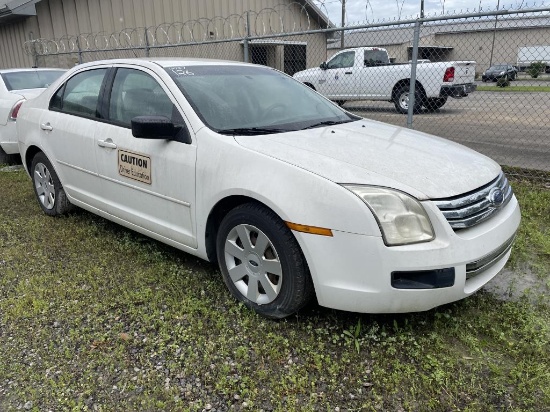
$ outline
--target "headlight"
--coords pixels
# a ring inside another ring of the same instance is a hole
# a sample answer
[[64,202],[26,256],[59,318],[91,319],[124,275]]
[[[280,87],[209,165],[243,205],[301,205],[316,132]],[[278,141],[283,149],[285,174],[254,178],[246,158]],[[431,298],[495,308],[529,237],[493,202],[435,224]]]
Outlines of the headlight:
[[373,213],[380,227],[386,245],[391,246],[402,245],[430,241],[434,239],[434,232],[430,221],[422,205],[414,198],[402,192],[389,189],[375,187],[352,185],[345,185],[346,188],[354,193],[366,203]]
[[501,74],[499,75],[503,75],[506,73],[503,71],[499,73]]

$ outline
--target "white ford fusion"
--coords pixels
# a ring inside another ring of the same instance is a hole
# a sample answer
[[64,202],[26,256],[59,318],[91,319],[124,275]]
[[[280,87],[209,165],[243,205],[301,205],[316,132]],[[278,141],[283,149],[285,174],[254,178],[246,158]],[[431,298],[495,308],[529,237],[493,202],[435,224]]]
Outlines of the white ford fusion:
[[180,59],[133,59],[95,62],[74,67],[37,98],[22,105],[17,122],[20,151],[41,208],[51,217],[67,212],[73,204],[191,254],[219,263],[225,284],[236,298],[266,317],[280,318],[294,313],[315,295],[320,305],[348,311],[378,313],[422,311],[469,296],[495,276],[507,261],[520,219],[519,205],[499,165],[486,157],[457,144],[422,133],[355,117],[290,77],[267,67],[232,62]]

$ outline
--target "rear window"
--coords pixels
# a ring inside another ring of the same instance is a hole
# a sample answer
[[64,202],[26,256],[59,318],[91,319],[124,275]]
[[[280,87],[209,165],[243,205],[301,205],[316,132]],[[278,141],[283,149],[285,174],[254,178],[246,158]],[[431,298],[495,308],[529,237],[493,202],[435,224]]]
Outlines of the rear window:
[[35,71],[27,71],[3,73],[1,76],[5,84],[8,91],[27,89],[46,88],[65,72],[62,70],[39,70]]

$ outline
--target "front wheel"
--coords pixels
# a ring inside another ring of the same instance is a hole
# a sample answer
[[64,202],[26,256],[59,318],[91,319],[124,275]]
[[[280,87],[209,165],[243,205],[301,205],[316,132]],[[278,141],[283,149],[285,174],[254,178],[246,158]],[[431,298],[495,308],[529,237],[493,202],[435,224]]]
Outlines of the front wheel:
[[291,231],[275,213],[261,205],[248,203],[237,207],[228,213],[223,220],[217,233],[217,258],[226,285],[234,297],[251,309],[268,318],[284,318],[296,312],[309,301],[313,293],[313,286],[305,259],[298,244]]
[[44,153],[40,152],[34,156],[30,171],[36,197],[41,208],[47,215],[54,216],[64,214],[71,210],[72,206],[69,201],[58,177],[52,165]]
[[[402,114],[408,114],[409,104],[409,85],[403,85],[398,88],[394,94],[394,104],[397,111]],[[413,113],[418,113],[421,109],[423,101],[422,94],[415,88],[415,100],[413,109]]]
[[442,98],[427,98],[425,102],[425,107],[426,107],[428,111],[432,112],[437,110],[444,106],[447,100],[447,96]]

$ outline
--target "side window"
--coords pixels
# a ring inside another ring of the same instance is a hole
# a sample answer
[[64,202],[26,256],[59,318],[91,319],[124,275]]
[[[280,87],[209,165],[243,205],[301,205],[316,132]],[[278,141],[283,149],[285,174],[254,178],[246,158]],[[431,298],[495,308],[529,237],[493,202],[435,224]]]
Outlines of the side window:
[[176,124],[182,124],[183,120],[180,113],[160,85],[153,77],[146,73],[139,70],[131,69],[121,68],[117,70],[111,93],[109,111],[109,118],[117,123],[130,127],[132,118],[144,115],[157,115],[164,116],[171,120]]
[[355,58],[355,51],[348,52],[342,53],[336,56],[331,60],[327,64],[328,69],[353,67]]
[[55,94],[50,102],[50,109],[88,117],[99,117],[98,108],[100,89],[107,69],[96,69],[79,73],[74,76]]

